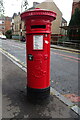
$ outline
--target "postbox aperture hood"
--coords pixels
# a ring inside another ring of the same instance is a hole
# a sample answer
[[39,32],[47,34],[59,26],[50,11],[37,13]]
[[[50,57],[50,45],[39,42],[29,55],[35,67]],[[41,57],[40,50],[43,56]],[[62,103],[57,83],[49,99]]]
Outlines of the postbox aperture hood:
[[21,19],[24,20],[30,19],[33,18],[40,18],[45,17],[45,19],[52,21],[56,19],[56,15],[57,15],[55,12],[48,10],[37,8],[36,8],[33,10],[26,11],[21,14]]

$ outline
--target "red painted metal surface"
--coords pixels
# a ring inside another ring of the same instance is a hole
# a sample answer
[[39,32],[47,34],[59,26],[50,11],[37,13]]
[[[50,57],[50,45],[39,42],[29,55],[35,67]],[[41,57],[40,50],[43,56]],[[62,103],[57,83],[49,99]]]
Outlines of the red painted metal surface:
[[56,18],[56,13],[55,13],[51,11],[46,10],[42,10],[37,8],[37,9],[30,11],[25,12],[21,14],[21,19],[24,20],[25,20],[26,26],[26,41],[27,45],[26,43],[27,55],[27,86],[31,88],[39,89],[43,89],[49,87],[50,85],[50,44],[51,28],[51,21],[55,20]]

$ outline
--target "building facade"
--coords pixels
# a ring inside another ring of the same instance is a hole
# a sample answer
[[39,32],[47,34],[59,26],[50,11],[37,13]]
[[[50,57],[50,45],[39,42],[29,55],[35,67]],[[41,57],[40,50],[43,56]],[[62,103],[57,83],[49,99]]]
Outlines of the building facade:
[[73,0],[72,9],[72,16],[74,13],[76,8],[79,8],[80,10],[80,0]]
[[11,29],[11,18],[7,16],[8,17],[2,16],[0,18],[0,32],[3,34],[5,34],[5,32]]
[[63,29],[67,26],[67,22],[62,16],[62,20],[60,28],[62,28],[60,30],[60,34],[63,35],[67,35],[67,30]]
[[3,35],[5,32],[5,17],[3,16],[1,17],[0,18],[0,31]]
[[20,28],[21,20],[20,15],[18,15],[14,17],[14,23],[13,30],[14,30],[13,34],[18,35],[20,35]]
[[[45,1],[41,3],[35,2],[33,2],[33,7],[32,7],[27,10],[32,10],[36,8],[38,8],[50,10],[56,12],[57,14],[56,20],[52,22],[52,27],[51,25],[52,29],[51,27],[52,32],[51,30],[52,34],[52,36],[55,36],[54,40],[55,39],[56,40],[59,38],[57,37],[56,36],[59,36],[57,35],[61,34],[65,33],[65,30],[61,30],[63,29],[59,27],[63,25],[63,24],[66,25],[67,25],[67,20],[66,23],[64,21],[66,20],[63,20],[62,15],[62,13],[53,1],[54,0],[45,0]],[[14,16],[14,22],[13,31],[14,29],[13,33],[14,35],[18,35],[23,36],[21,35],[25,36],[25,25],[23,21],[21,21],[20,15],[16,15],[18,16]]]
[[21,18],[19,13],[17,16],[17,14],[13,17],[12,22],[12,27],[13,35],[18,36],[25,36],[25,25],[23,21],[21,21]]
[[51,31],[52,29],[52,34],[60,34],[60,28],[62,21],[62,13],[57,6],[53,1],[54,0],[45,0],[45,1],[35,6],[37,8],[46,9],[51,10],[57,13],[56,21],[55,19],[52,23],[52,26]]

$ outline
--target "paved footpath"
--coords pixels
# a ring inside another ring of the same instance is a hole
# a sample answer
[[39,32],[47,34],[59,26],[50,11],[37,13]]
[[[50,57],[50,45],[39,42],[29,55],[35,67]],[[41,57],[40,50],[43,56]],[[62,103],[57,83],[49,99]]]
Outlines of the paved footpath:
[[[70,118],[70,120],[75,120],[76,117],[76,120],[79,120],[79,115],[74,112],[74,111],[70,109],[70,107],[63,103],[59,98],[54,95],[51,94],[50,98],[50,102],[47,104],[43,103],[43,101],[39,104],[33,104],[28,101],[27,102],[26,95],[26,72],[25,72],[16,65],[9,59],[6,56],[2,55],[2,120],[4,120],[4,118],[17,118],[22,120],[24,118],[30,118],[30,119],[31,120],[31,118],[47,118],[45,119],[49,118],[49,120],[52,120],[52,118],[61,118],[61,119],[62,120],[62,118],[66,118]],[[1,55],[1,51],[0,53]]]

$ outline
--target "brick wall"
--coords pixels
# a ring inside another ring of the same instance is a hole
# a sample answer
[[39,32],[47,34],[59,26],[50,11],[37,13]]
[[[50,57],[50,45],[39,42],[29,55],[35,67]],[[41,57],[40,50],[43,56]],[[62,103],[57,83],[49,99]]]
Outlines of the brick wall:
[[11,29],[11,18],[7,17],[5,19],[5,33],[6,31]]
[[76,8],[79,8],[80,10],[80,1],[78,2],[73,2],[72,7],[72,16],[74,13]]
[[11,29],[11,18],[9,17],[4,17],[4,19],[2,18],[0,18],[0,33],[1,31],[4,35],[6,31]]

